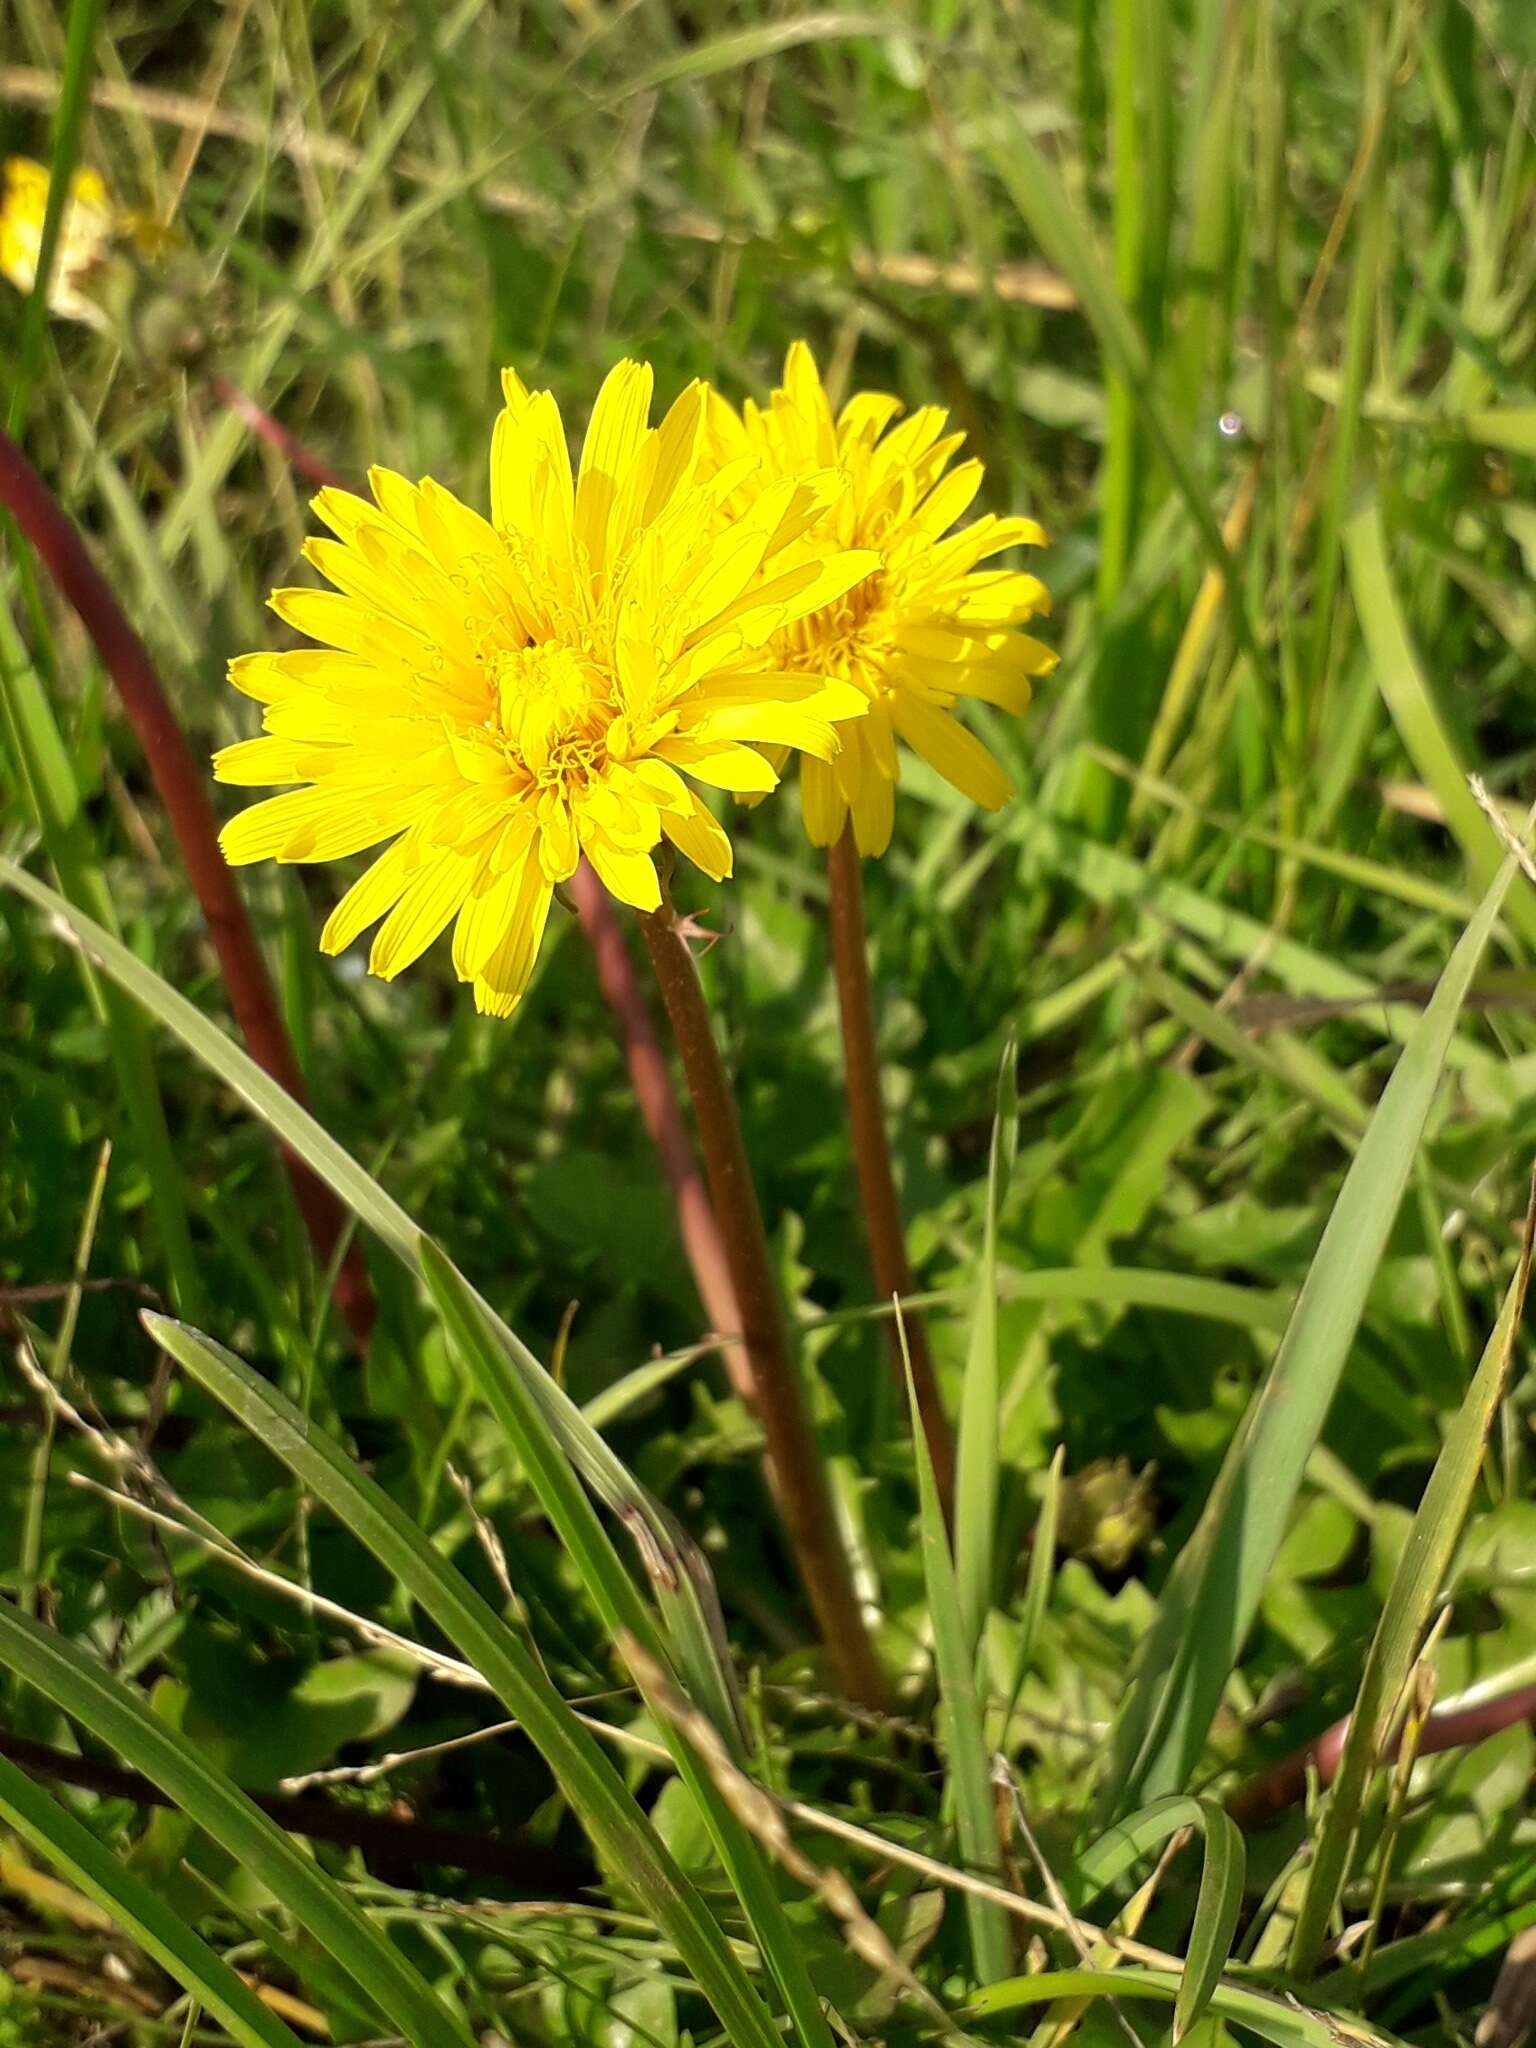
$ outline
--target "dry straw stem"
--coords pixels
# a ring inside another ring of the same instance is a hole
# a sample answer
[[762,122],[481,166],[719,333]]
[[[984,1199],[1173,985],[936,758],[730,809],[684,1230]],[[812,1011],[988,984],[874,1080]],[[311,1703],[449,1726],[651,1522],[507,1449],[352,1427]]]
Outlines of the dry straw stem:
[[[877,1299],[903,1301],[913,1296],[913,1285],[885,1120],[868,965],[861,860],[851,822],[828,853],[828,925],[843,1043],[845,1096],[865,1229]],[[908,1364],[946,1525],[954,1525],[954,1443],[942,1402],[923,1320],[910,1312],[885,1324],[891,1363],[899,1392],[905,1393]]]
[[760,1423],[785,1530],[838,1682],[856,1703],[879,1708],[886,1703],[887,1691],[857,1595],[801,1382],[789,1344],[760,1209],[732,1093],[691,953],[670,904],[639,919],[689,1086],[716,1217],[724,1240],[741,1319],[741,1332],[753,1375],[753,1406]]
[[[6,506],[61,593],[78,615],[113,681],[146,760],[209,931],[235,1019],[254,1059],[298,1102],[307,1100],[304,1082],[246,911],[217,843],[217,828],[203,774],[173,713],[151,659],[73,525],[16,443],[0,432],[0,502]],[[342,1240],[344,1225],[340,1202],[286,1147],[284,1161],[321,1270],[328,1270]],[[336,1301],[359,1346],[365,1348],[376,1312],[360,1250],[349,1242],[336,1279]]]
[[[267,121],[213,105],[206,99],[126,82],[97,80],[90,95],[97,107],[283,154],[296,164],[348,170],[357,167],[363,152],[342,138],[311,131],[295,116],[273,127]],[[1060,274],[1037,262],[1010,262],[998,266],[985,277],[970,259],[939,260],[917,252],[880,253],[856,248],[848,260],[859,282],[909,290],[934,290],[961,297],[995,296],[1000,301],[1052,311],[1075,311],[1077,295]],[[534,190],[505,179],[485,178],[475,187],[481,204],[490,212],[538,222],[552,229],[567,225],[568,210]],[[0,67],[0,99],[14,104],[51,105],[59,97],[60,81],[53,74],[30,66]],[[711,244],[746,242],[754,238],[709,215],[689,209],[664,216],[658,226],[668,237]],[[404,152],[393,160],[394,172],[414,182],[433,185],[443,177],[440,168]]]

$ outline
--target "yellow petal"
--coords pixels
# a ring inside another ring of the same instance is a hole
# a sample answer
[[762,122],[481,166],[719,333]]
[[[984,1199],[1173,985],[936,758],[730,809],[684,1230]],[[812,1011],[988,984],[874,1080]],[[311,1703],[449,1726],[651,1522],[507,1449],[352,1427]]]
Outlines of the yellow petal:
[[749,646],[761,646],[774,632],[835,602],[880,567],[881,557],[872,550],[850,550],[773,575],[751,590],[714,623],[734,625]]
[[211,759],[215,777],[218,781],[241,786],[274,786],[304,782],[311,778],[298,766],[295,747],[291,741],[269,738],[254,738],[219,749]]
[[579,856],[579,845],[573,817],[564,797],[557,794],[554,800],[540,806],[539,821],[538,859],[545,877],[552,884],[564,881],[574,872]]
[[458,911],[470,887],[478,864],[454,847],[437,855],[412,879],[376,935],[369,958],[369,972],[390,981],[419,957],[444,929]]
[[691,484],[698,471],[705,415],[705,387],[696,380],[682,392],[657,427],[655,465],[640,516],[646,524],[658,518],[679,494]]
[[808,836],[814,846],[825,847],[833,845],[841,835],[847,814],[846,803],[835,782],[832,768],[814,759],[806,759],[801,765],[801,786],[802,812]]
[[833,757],[839,746],[839,734],[833,725],[806,712],[801,706],[767,702],[726,707],[706,714],[688,727],[687,737],[702,743],[718,740],[735,740],[786,745],[825,760]]
[[892,714],[899,735],[951,785],[984,808],[996,811],[1014,794],[1010,780],[982,743],[949,713],[908,692],[901,692],[893,699]]
[[973,460],[960,466],[936,484],[913,517],[912,527],[931,539],[938,539],[969,509],[983,480],[983,465]]
[[728,837],[696,793],[690,792],[691,810],[686,816],[671,812],[663,814],[661,821],[663,831],[669,841],[688,859],[713,880],[720,881],[732,875],[733,855]]
[[865,392],[856,394],[849,399],[837,420],[839,442],[862,440],[872,443],[902,410],[901,400],[892,394]]
[[526,841],[520,852],[504,864],[488,863],[481,867],[460,910],[455,927],[452,952],[453,964],[461,981],[473,980],[504,938],[524,884],[529,858]]
[[649,853],[623,851],[615,847],[599,832],[594,831],[584,839],[584,850],[593,868],[608,891],[620,900],[642,911],[655,911],[660,905],[659,881],[653,858]]
[[220,847],[230,865],[242,865],[265,859],[285,861],[322,861],[365,850],[399,830],[410,818],[391,817],[375,803],[346,800],[320,788],[288,792],[255,804],[227,823],[220,834]]
[[392,908],[403,892],[410,878],[406,835],[389,847],[342,896],[325,923],[319,942],[322,951],[333,956],[345,950],[361,932]]
[[677,735],[660,741],[654,751],[687,775],[707,785],[733,793],[768,792],[777,786],[778,776],[764,756],[750,747],[729,742],[697,742]]
[[551,887],[543,877],[537,859],[529,858],[519,873],[520,886],[512,903],[504,932],[473,982],[476,1007],[483,1013],[501,1016],[510,1015],[526,991],[542,940],[552,896]]
[[275,590],[269,600],[272,611],[302,634],[347,653],[393,665],[417,666],[431,658],[428,644],[420,633],[346,596],[304,587]]
[[849,805],[858,849],[863,857],[878,858],[888,849],[893,830],[896,784],[881,773],[866,747],[860,774]]
[[575,490],[574,532],[578,547],[585,549],[589,566],[598,571],[606,566],[608,525],[618,491],[645,439],[654,380],[650,365],[624,360],[604,379],[587,429]]

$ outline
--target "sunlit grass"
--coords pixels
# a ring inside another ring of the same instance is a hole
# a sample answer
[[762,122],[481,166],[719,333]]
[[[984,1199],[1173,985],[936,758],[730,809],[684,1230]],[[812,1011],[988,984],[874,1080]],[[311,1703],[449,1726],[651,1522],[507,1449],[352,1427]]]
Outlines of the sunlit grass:
[[[271,2040],[218,1961],[323,2012],[335,2037],[804,2041],[926,2036],[936,2001],[976,2035],[1091,2033],[1164,2025],[1315,2044],[1337,2026],[1448,2043],[1471,2033],[1536,1896],[1530,1843],[1529,1345],[1493,1337],[1516,1275],[1536,1110],[1536,899],[1489,820],[1522,815],[1534,759],[1533,101],[1521,9],[1460,0],[812,10],[318,4],[155,16],[15,0],[0,70],[0,150],[99,172],[118,203],[177,227],[118,278],[112,342],[6,287],[0,332],[8,415],[144,640],[200,761],[256,731],[224,664],[282,631],[262,609],[313,528],[302,465],[226,400],[242,392],[329,472],[432,474],[477,509],[502,367],[558,394],[578,443],[585,395],[625,356],[650,360],[663,407],[697,375],[761,400],[804,334],[830,384],[946,406],[987,468],[978,511],[1040,519],[1058,667],[1023,718],[979,706],[973,727],[1019,793],[991,819],[914,761],[864,888],[884,1108],[940,1398],[961,1435],[953,1538],[920,1474],[858,1211],[827,930],[828,875],[791,798],[728,813],[735,880],[672,879],[677,910],[720,938],[699,953],[858,1597],[893,1690],[893,1722],[839,1707],[764,1486],[758,1428],[703,1334],[707,1324],[578,921],[558,905],[517,1015],[481,1019],[434,956],[386,987],[316,947],[339,888],[290,868],[240,878],[314,1114],[308,1122],[229,1043],[227,989],[135,736],[75,617],[8,534],[0,635],[6,806],[0,822],[0,1315],[103,1448],[18,1377],[0,1431],[12,1621],[0,1730],[164,1778],[206,1833],[132,1799],[51,1785],[107,1859],[4,1778],[8,1959],[78,1960],[86,1988],[21,1978],[34,2040],[79,2040],[110,2011],[100,1929],[60,1933],[40,1873],[104,1901],[241,2040]],[[294,1855],[238,1794],[472,1735],[510,1710],[527,1730],[322,1788],[332,1806],[500,1838],[526,1885],[328,1842]],[[271,1141],[276,1131],[355,1216],[379,1315],[365,1361],[349,1341]],[[1424,1750],[1411,1779],[1349,1752],[1341,1799],[1306,1810],[1273,1770],[1356,1705]],[[162,2031],[182,2038],[176,1986],[123,1942]],[[1438,1707],[1517,1702],[1436,1756]],[[71,1286],[103,1139],[114,1147],[82,1291]],[[71,1482],[110,1484],[158,1524]]]

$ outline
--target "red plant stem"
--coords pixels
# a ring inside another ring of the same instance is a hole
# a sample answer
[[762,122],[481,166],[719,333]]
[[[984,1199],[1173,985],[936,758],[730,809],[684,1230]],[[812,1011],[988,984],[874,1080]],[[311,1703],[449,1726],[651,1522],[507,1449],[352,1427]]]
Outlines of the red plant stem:
[[[64,597],[75,609],[112,677],[146,760],[206,922],[237,1023],[253,1058],[298,1102],[305,1101],[304,1084],[263,959],[229,868],[221,855],[203,770],[171,710],[150,657],[97,568],[84,542],[17,444],[0,432],[0,496]],[[282,1154],[321,1268],[328,1266],[343,1230],[343,1209],[332,1194],[286,1146]],[[336,1282],[336,1301],[359,1346],[365,1348],[374,1318],[374,1301],[360,1252],[354,1243],[347,1251]]]
[[[846,1099],[866,1237],[877,1296],[884,1302],[911,1294],[913,1287],[884,1116],[867,955],[860,857],[850,823],[828,853],[830,944],[841,1019]],[[916,1400],[946,1520],[953,1520],[954,1450],[922,1317],[910,1311],[886,1324],[893,1371],[905,1402],[906,1359],[909,1355]]]
[[208,380],[210,390],[219,401],[256,435],[274,449],[304,478],[319,487],[352,488],[341,474],[313,452],[307,445],[250,396],[219,373],[212,373]]
[[[1233,1792],[1226,1802],[1228,1811],[1241,1827],[1254,1828],[1265,1824],[1304,1798],[1310,1772],[1315,1772],[1321,1786],[1328,1787],[1336,1774],[1351,1722],[1347,1715],[1313,1740]],[[1428,1717],[1418,1743],[1419,1754],[1426,1755],[1475,1744],[1517,1723],[1536,1720],[1536,1686],[1527,1686],[1502,1696],[1467,1707],[1442,1710]],[[1386,1762],[1397,1754],[1401,1735],[1394,1736]]]
[[[355,1847],[377,1861],[455,1867],[470,1874],[502,1879],[522,1888],[555,1887],[565,1891],[590,1882],[590,1872],[581,1861],[511,1828],[501,1838],[332,1803],[321,1796],[275,1793],[263,1790],[245,1794],[287,1832]],[[36,1778],[70,1785],[108,1797],[156,1808],[174,1808],[174,1800],[148,1777],[105,1761],[53,1748],[0,1727],[0,1752]]]
[[[714,1335],[739,1339],[742,1323],[725,1248],[644,994],[610,896],[584,858],[566,886],[593,954],[598,986],[617,1023],[626,1064],[643,1123],[654,1146],[673,1197],[679,1231],[702,1306]],[[730,1382],[738,1397],[751,1405],[755,1392],[750,1362],[740,1341],[721,1345]]]
[[669,904],[639,919],[685,1072],[713,1202],[741,1315],[741,1330],[753,1377],[755,1412],[762,1427],[786,1533],[838,1682],[851,1700],[874,1709],[886,1704],[886,1686],[865,1624],[802,1385],[787,1337],[759,1205],[735,1104],[693,960]]

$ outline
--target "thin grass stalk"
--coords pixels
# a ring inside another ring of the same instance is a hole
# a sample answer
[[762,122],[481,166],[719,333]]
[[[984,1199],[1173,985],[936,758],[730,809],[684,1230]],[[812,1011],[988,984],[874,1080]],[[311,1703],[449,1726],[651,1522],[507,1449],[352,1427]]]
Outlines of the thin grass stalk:
[[759,1205],[734,1100],[693,960],[669,903],[641,917],[641,927],[689,1086],[706,1172],[740,1310],[743,1343],[753,1371],[753,1408],[764,1431],[767,1457],[787,1536],[837,1680],[851,1700],[876,1708],[886,1704],[887,1691],[853,1583],[848,1555],[835,1516],[827,1476],[788,1339]]
[[[713,1334],[738,1339],[743,1325],[724,1243],[694,1151],[652,1018],[610,896],[584,858],[566,886],[593,954],[598,987],[614,1017],[637,1105],[672,1195],[680,1235],[704,1312]],[[751,1406],[756,1398],[751,1363],[739,1340],[721,1345],[726,1370],[736,1395]]]
[[[206,922],[236,1021],[254,1058],[295,1100],[306,1100],[304,1084],[263,959],[233,878],[217,846],[217,827],[203,776],[164,692],[149,655],[53,494],[13,440],[0,432],[0,503],[4,503],[66,600],[74,607],[115,683],[146,760]],[[343,1228],[343,1211],[331,1192],[285,1147],[283,1157],[321,1269],[328,1267]],[[360,1347],[366,1345],[376,1310],[360,1250],[354,1245],[343,1260],[336,1284],[336,1302]]]
[[[861,859],[850,823],[828,853],[829,908],[828,925],[843,1044],[845,1098],[876,1300],[906,1300],[914,1291],[882,1102],[871,989],[868,970]],[[946,1526],[954,1525],[954,1445],[921,1315],[907,1310],[900,1321],[893,1319],[885,1325],[891,1365],[900,1393],[906,1394],[906,1357],[910,1358],[912,1385]]]
[[347,479],[247,393],[220,373],[215,372],[208,378],[208,389],[223,407],[276,452],[308,482],[318,487],[352,488]]

